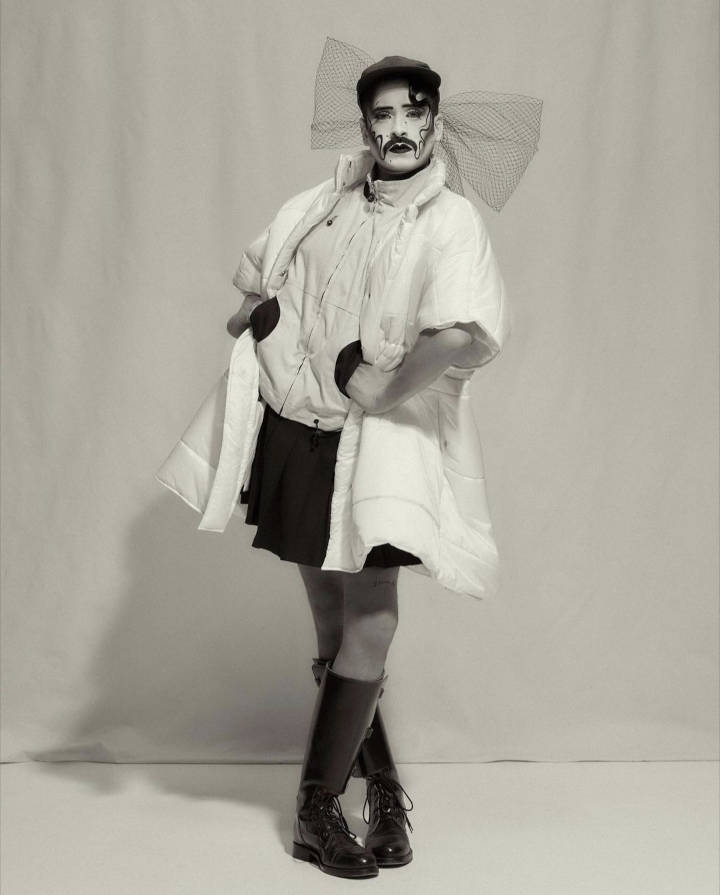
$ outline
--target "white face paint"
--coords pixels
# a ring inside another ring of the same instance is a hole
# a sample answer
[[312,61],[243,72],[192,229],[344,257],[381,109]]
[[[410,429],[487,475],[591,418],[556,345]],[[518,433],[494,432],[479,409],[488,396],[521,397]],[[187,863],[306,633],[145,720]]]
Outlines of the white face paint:
[[379,83],[367,107],[367,120],[361,120],[363,139],[374,159],[382,177],[389,179],[406,176],[423,167],[429,160],[436,141],[441,135],[441,121],[436,123],[424,91],[417,90],[414,104],[409,95],[409,82],[405,79],[399,78]]

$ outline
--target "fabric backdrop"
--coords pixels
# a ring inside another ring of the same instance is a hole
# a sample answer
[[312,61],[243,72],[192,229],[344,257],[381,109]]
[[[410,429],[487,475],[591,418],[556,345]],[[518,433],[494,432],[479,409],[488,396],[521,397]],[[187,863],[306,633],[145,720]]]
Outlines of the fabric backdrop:
[[516,329],[503,355],[473,378],[474,406],[483,440],[492,515],[503,562],[503,588],[491,602],[454,594],[407,570],[400,575],[400,625],[389,656],[384,711],[398,761],[709,759],[717,751],[717,10],[711,0],[458,0],[385,3],[118,0],[8,0],[3,5],[3,501],[3,760],[66,759],[177,761],[300,760],[315,691],[310,665],[317,644],[298,568],[249,546],[255,530],[235,517],[224,535],[196,531],[199,517],[152,478],[227,362],[233,345],[224,325],[239,303],[230,281],[243,248],[289,196],[332,175],[336,154],[308,148],[315,70],[327,35],[355,44],[376,58],[398,52],[428,61],[443,74],[443,96],[474,88],[528,94],[545,100],[540,149],[501,215],[481,206],[512,301]]

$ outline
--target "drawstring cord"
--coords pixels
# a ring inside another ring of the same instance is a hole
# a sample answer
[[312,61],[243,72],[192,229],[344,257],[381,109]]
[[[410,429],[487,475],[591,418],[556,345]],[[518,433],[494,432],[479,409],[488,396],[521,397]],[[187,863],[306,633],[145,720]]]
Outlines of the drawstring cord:
[[315,428],[311,430],[310,435],[311,451],[318,447],[321,438],[326,437],[337,436],[341,429],[336,429],[324,430],[319,428],[319,418],[314,419]]
[[314,419],[315,428],[312,432],[310,438],[311,445],[310,450],[313,452],[319,443],[319,426],[318,428],[319,418]]

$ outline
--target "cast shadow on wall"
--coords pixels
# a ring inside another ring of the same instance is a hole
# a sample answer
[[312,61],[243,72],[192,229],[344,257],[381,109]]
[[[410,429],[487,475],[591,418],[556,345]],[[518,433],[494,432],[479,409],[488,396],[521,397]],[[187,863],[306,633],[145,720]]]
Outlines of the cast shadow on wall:
[[113,600],[115,609],[85,673],[95,694],[63,743],[52,749],[27,753],[46,770],[104,788],[107,775],[89,775],[77,762],[131,763],[159,789],[197,798],[217,798],[261,804],[277,814],[279,835],[288,840],[294,809],[294,791],[281,796],[263,786],[261,782],[227,787],[227,775],[172,773],[167,763],[299,762],[316,692],[311,667],[317,645],[310,611],[298,567],[250,546],[255,529],[235,515],[224,534],[197,531],[199,516],[167,492],[138,517],[128,532],[126,558],[127,584],[117,599],[98,590],[98,599]]

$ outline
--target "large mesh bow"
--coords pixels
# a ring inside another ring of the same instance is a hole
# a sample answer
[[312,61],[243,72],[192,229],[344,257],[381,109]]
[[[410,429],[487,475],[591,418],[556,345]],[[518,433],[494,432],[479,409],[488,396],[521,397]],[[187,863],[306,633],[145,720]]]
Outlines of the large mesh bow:
[[[450,189],[464,196],[463,180],[467,182],[484,202],[497,211],[501,210],[516,187],[538,147],[542,100],[528,96],[471,90],[440,100],[439,112],[444,122],[443,137],[436,143],[435,154],[445,161],[447,172],[446,183]],[[345,149],[361,141],[356,93],[356,84],[363,70],[375,61],[363,51],[347,43],[327,37],[316,75],[314,116],[311,126],[311,148],[316,149]]]

